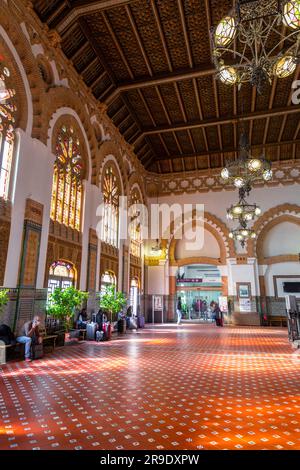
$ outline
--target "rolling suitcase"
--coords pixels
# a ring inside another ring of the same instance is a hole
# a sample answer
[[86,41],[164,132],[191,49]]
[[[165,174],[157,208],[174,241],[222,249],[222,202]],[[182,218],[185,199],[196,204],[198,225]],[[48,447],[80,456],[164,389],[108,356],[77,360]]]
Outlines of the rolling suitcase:
[[111,338],[111,326],[110,322],[104,322],[102,326],[102,327],[104,334],[105,340],[110,340]]
[[97,323],[91,322],[92,323],[87,323],[86,334],[86,340],[94,341],[96,337],[96,332],[98,328],[98,327]]
[[144,316],[138,316],[137,319],[138,324],[138,328],[144,328],[145,326],[145,320]]
[[98,331],[100,330],[96,331],[96,340],[97,342],[104,341],[105,338],[104,333],[103,331]]
[[126,320],[125,318],[123,319],[119,319],[117,324],[118,332],[118,333],[122,333],[122,334],[126,333]]

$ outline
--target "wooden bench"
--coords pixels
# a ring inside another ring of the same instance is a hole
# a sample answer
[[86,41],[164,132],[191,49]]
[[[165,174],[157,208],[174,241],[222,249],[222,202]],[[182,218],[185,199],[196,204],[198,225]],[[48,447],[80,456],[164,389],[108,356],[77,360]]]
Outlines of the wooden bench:
[[287,318],[284,316],[270,316],[268,319],[268,325],[271,326],[287,327]]
[[55,334],[51,335],[47,335],[46,329],[44,328],[39,328],[40,335],[42,336],[43,342],[43,346],[44,344],[44,343],[48,342],[52,343],[52,350],[54,350],[55,349],[56,341],[58,335]]
[[86,329],[71,329],[70,328],[69,333],[76,332],[80,333],[78,335],[78,340],[85,340],[86,334]]

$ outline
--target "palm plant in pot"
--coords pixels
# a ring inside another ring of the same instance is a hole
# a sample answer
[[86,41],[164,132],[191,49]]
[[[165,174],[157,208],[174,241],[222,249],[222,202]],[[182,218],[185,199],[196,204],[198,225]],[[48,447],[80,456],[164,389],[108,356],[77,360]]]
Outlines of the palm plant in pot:
[[88,297],[88,293],[79,290],[72,286],[71,286],[64,289],[56,288],[49,298],[49,304],[47,310],[47,315],[62,321],[67,331],[71,328],[74,318],[75,310],[81,307]]
[[106,291],[105,294],[101,295],[100,302],[100,308],[106,311],[110,314],[110,321],[116,321],[118,313],[122,311],[125,306],[127,302],[126,296],[120,291],[115,291],[115,286],[111,285],[106,287]]

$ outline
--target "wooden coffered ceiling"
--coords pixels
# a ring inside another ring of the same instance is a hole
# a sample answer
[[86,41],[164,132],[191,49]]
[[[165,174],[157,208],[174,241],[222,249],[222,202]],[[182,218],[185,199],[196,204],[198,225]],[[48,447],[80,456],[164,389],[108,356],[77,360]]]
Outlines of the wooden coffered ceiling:
[[260,154],[263,150],[269,159],[274,161],[300,158],[300,106],[291,104],[292,82],[299,77],[299,64],[293,77],[275,80],[260,96],[250,85],[245,85],[240,92],[215,80],[211,57],[210,30],[231,8],[233,0],[35,0],[33,5],[41,20],[52,29],[56,29],[62,37],[62,49],[97,98],[108,105],[108,114],[128,142],[134,146],[136,154],[147,170],[159,173],[179,172],[221,167],[225,160],[235,159],[241,125],[249,131],[253,154]]

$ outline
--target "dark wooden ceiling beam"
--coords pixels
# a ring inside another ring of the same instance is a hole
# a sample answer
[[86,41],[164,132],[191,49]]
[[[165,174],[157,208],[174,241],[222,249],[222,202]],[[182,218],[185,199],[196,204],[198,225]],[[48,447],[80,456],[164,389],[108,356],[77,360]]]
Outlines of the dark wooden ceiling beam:
[[103,0],[95,1],[83,0],[80,4],[77,1],[76,4],[72,3],[72,8],[69,14],[65,16],[56,24],[56,28],[60,34],[69,29],[78,19],[96,12],[103,11],[116,7],[132,3],[139,0]]
[[106,71],[105,70],[90,84],[90,88],[92,89],[99,83],[103,80],[106,74]]
[[[160,133],[176,131],[181,130],[194,129],[204,127],[208,127],[232,123],[234,120],[232,117],[228,118],[224,118],[220,117],[222,118],[216,119],[201,120],[198,122],[192,122],[180,124],[176,124],[167,126],[157,126],[156,128],[148,129],[144,129],[143,132],[144,135],[151,135],[156,133]],[[250,121],[252,119],[261,119],[269,117],[289,115],[291,114],[300,113],[300,105],[295,105],[266,111],[259,111],[252,113],[236,116],[236,120],[240,122],[246,121]]]
[[[225,148],[221,150],[211,150],[207,152],[205,151],[182,155],[178,155],[174,154],[169,156],[168,158],[174,159],[185,158],[204,157],[208,155],[221,155],[222,151],[225,154],[234,153],[236,149],[234,147],[230,148]],[[293,140],[278,142],[267,143],[263,146],[260,144],[254,145],[250,148],[253,149],[258,149],[275,147],[279,147],[279,148],[285,145],[290,145],[294,144],[295,145],[300,144],[300,139],[296,139],[298,140]],[[163,160],[168,159],[163,157],[158,157],[159,160]]]
[[107,105],[117,97],[120,93],[132,90],[145,88],[150,87],[154,87],[160,85],[173,83],[186,80],[192,80],[196,78],[213,75],[215,72],[215,68],[213,68],[211,64],[207,66],[196,67],[192,70],[182,71],[173,71],[167,74],[162,74],[158,76],[153,76],[150,78],[133,80],[126,83],[119,83],[119,84],[113,94],[107,98],[106,103]]

